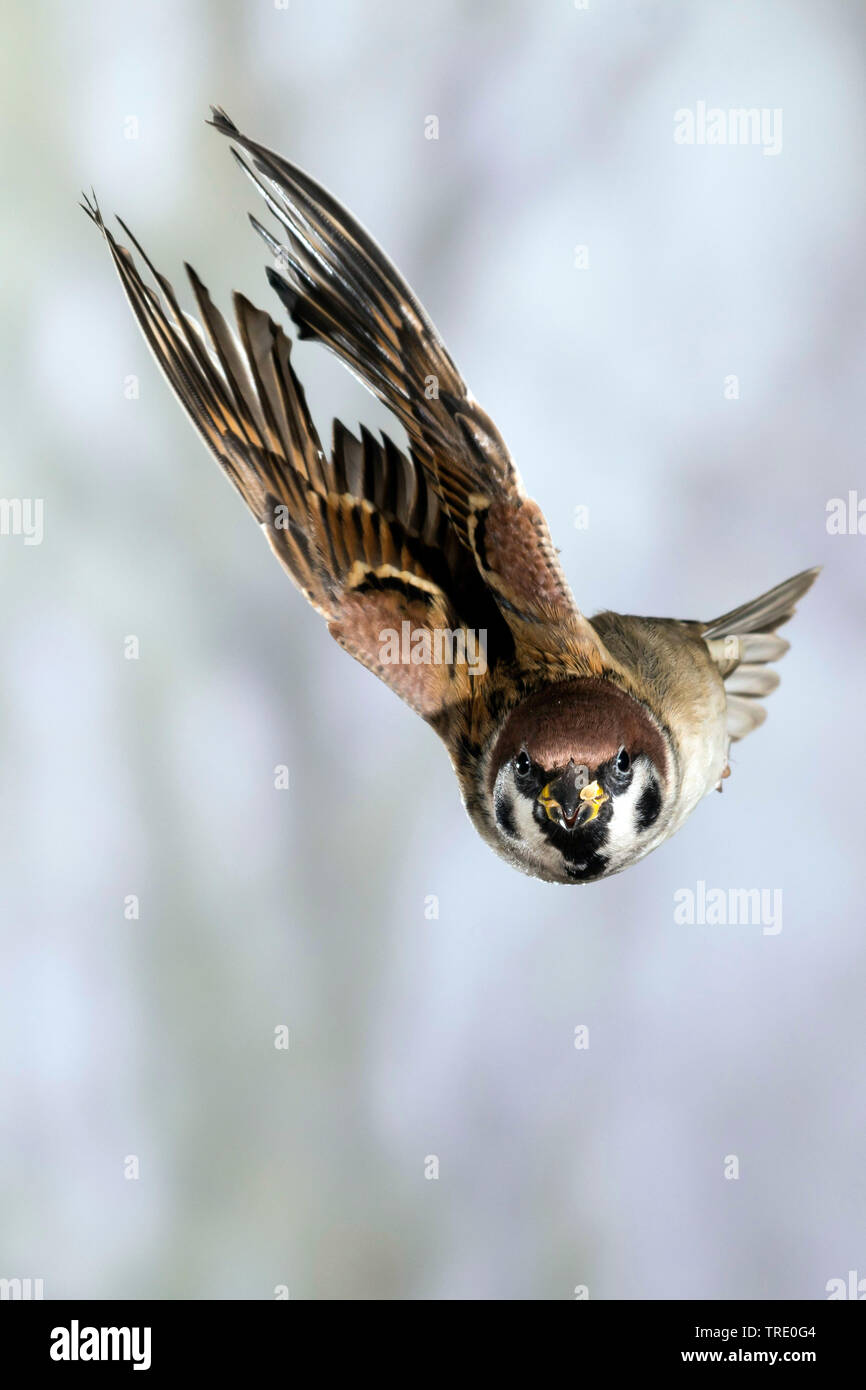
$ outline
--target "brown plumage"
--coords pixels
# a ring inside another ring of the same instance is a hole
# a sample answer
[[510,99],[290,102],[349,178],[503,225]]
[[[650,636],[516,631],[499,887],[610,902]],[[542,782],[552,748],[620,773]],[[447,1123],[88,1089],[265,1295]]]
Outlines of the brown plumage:
[[525,495],[517,470],[493,422],[475,402],[422,306],[372,239],[328,193],[298,169],[243,135],[218,108],[211,124],[233,141],[233,153],[276,221],[275,232],[250,218],[274,258],[266,274],[299,334],[327,345],[383,401],[407,431],[409,453],[361,428],[360,439],[335,420],[330,454],[323,449],[291,360],[291,342],[281,327],[242,295],[233,296],[237,331],[231,331],[192,268],[187,269],[202,326],[182,313],[172,289],[121,223],[155,285],[145,282],[133,256],[106,227],[94,198],[83,207],[105,237],[132,310],[160,367],[194,425],[254,515],[281,563],[345,649],[382,679],[438,732],[451,756],[468,812],[485,841],[518,868],[550,881],[588,881],[625,868],[674,832],[700,798],[727,774],[727,746],[764,718],[758,701],[778,680],[769,667],[788,647],[775,633],[818,573],[810,570],[710,624],[580,613],[566,582],[540,508]]

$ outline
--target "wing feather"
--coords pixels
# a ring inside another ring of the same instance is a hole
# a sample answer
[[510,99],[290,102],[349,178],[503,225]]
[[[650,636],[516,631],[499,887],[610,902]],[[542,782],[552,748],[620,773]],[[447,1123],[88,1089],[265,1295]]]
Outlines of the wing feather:
[[213,108],[213,125],[235,143],[232,152],[279,225],[280,240],[255,217],[250,220],[276,262],[266,273],[302,337],[315,339],[329,347],[394,414],[409,434],[413,457],[451,521],[456,537],[471,555],[520,645],[533,650],[544,640],[535,629],[557,626],[566,630],[570,643],[589,652],[596,664],[604,654],[599,638],[577,607],[563,573],[541,509],[526,496],[517,469],[494,423],[474,400],[430,318],[398,271],[356,219],[306,173],[242,134],[221,109]]
[[510,633],[456,535],[450,519],[422,470],[386,437],[380,442],[364,429],[359,440],[335,420],[330,458],[323,450],[291,361],[291,342],[277,324],[242,295],[234,295],[238,334],[232,331],[193,268],[186,267],[204,328],[182,312],[172,286],[154,267],[125,227],[160,292],[144,281],[133,258],[106,227],[95,200],[84,207],[105,238],[128,299],[150,350],[195,427],[245,500],[291,578],[326,620],[334,638],[431,722],[437,722],[449,706],[472,697],[472,682],[487,672],[447,659],[420,672],[416,662],[383,658],[383,633],[406,622],[432,639],[445,631],[464,634],[489,629],[499,660],[514,655]]

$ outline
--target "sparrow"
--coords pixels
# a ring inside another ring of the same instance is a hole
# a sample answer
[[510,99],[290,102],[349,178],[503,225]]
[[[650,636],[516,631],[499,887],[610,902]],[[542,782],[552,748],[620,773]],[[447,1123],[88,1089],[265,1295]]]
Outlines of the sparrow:
[[637,862],[674,834],[702,798],[729,776],[729,747],[764,722],[763,700],[779,683],[772,666],[790,645],[776,633],[819,573],[811,568],[711,621],[638,617],[606,611],[587,619],[573,599],[540,507],[530,499],[500,433],[470,392],[424,308],[373,239],[343,207],[307,174],[241,133],[220,107],[209,122],[232,142],[232,154],[263,200],[272,222],[249,219],[269,251],[267,279],[300,338],[324,343],[388,407],[409,438],[407,451],[361,427],[356,435],[335,419],[329,453],[323,448],[291,360],[292,343],[280,324],[238,292],[233,298],[237,332],[231,330],[193,268],[186,267],[201,323],[182,312],[174,291],[120,219],[135,255],[107,229],[94,194],[81,204],[103,236],[145,341],[189,418],[256,519],[277,558],[343,648],[380,678],[436,731],[450,755],[467,814],[487,845],[514,867],[541,880],[564,884],[598,881]]

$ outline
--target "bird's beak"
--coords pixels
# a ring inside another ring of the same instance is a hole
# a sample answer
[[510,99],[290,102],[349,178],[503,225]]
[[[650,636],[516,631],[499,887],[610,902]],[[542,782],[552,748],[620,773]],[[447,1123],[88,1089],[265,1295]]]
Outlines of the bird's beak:
[[594,820],[598,815],[602,804],[609,799],[597,780],[585,787],[580,791],[580,799],[582,803],[579,813],[580,823],[586,824]]
[[549,783],[543,788],[538,798],[549,819],[568,829],[573,829],[576,824],[585,824],[595,819],[603,802],[608,799],[597,780],[588,786],[582,785],[581,770],[572,762],[556,780]]

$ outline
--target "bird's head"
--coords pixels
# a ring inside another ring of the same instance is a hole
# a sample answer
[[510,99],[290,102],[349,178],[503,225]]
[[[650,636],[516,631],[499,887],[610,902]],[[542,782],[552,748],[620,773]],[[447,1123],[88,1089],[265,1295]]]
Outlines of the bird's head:
[[562,883],[587,882],[619,871],[654,847],[665,821],[673,760],[667,736],[641,703],[606,679],[584,678],[554,684],[530,696],[512,710],[499,733],[489,765],[488,786],[500,852],[530,875]]

